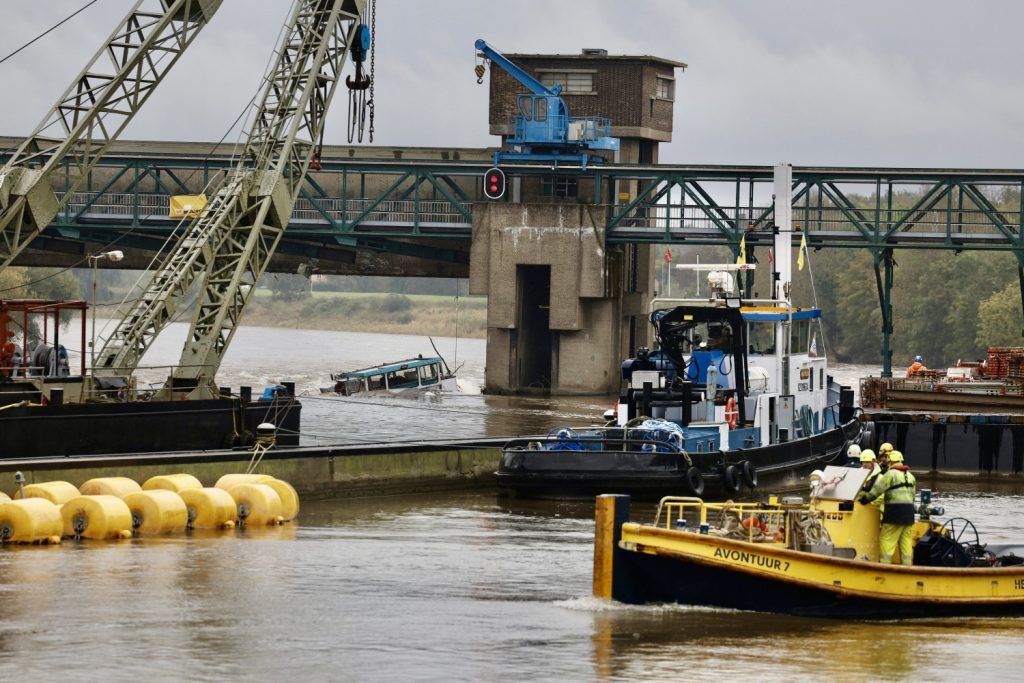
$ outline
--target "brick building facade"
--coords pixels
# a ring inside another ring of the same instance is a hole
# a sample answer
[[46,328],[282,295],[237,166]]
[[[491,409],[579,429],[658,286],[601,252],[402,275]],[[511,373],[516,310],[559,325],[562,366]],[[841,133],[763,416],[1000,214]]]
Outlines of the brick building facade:
[[[611,118],[613,135],[621,140],[621,148],[618,161],[624,163],[658,163],[657,142],[670,142],[673,126],[673,110],[676,93],[676,74],[686,68],[686,64],[653,56],[609,56],[605,50],[586,50],[578,55],[538,55],[514,54],[505,56],[546,84],[561,83],[562,96],[572,116],[601,116]],[[505,137],[511,134],[516,113],[516,96],[524,91],[524,87],[501,68],[491,68],[490,76],[489,130],[491,134]]]

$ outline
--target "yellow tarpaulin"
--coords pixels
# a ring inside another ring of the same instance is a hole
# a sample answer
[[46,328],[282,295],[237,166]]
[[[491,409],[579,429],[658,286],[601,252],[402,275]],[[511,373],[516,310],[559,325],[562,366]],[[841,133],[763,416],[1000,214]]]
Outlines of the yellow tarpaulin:
[[199,195],[179,195],[170,197],[170,207],[169,214],[171,218],[193,218],[198,217],[206,206],[207,199],[204,193]]

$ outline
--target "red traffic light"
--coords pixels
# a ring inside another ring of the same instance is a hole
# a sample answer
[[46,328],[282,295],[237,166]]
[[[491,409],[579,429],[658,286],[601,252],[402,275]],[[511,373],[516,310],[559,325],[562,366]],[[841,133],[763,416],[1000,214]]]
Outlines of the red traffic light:
[[502,169],[496,167],[488,170],[484,175],[484,193],[487,198],[495,200],[500,198],[504,195],[506,187],[506,176]]

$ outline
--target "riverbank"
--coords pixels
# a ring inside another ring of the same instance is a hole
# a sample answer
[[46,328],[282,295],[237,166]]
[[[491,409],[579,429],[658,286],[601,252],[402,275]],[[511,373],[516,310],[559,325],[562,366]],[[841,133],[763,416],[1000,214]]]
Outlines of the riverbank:
[[458,297],[385,293],[320,292],[298,298],[283,299],[261,289],[247,307],[244,320],[245,324],[254,326],[321,330],[475,338],[484,338],[486,334],[486,297]]

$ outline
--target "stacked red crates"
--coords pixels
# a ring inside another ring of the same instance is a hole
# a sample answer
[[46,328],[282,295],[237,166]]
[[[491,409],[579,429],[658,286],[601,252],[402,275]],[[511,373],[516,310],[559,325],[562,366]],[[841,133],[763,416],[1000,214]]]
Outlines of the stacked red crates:
[[1020,376],[1024,369],[1024,347],[989,347],[985,374],[989,377],[997,377]]

